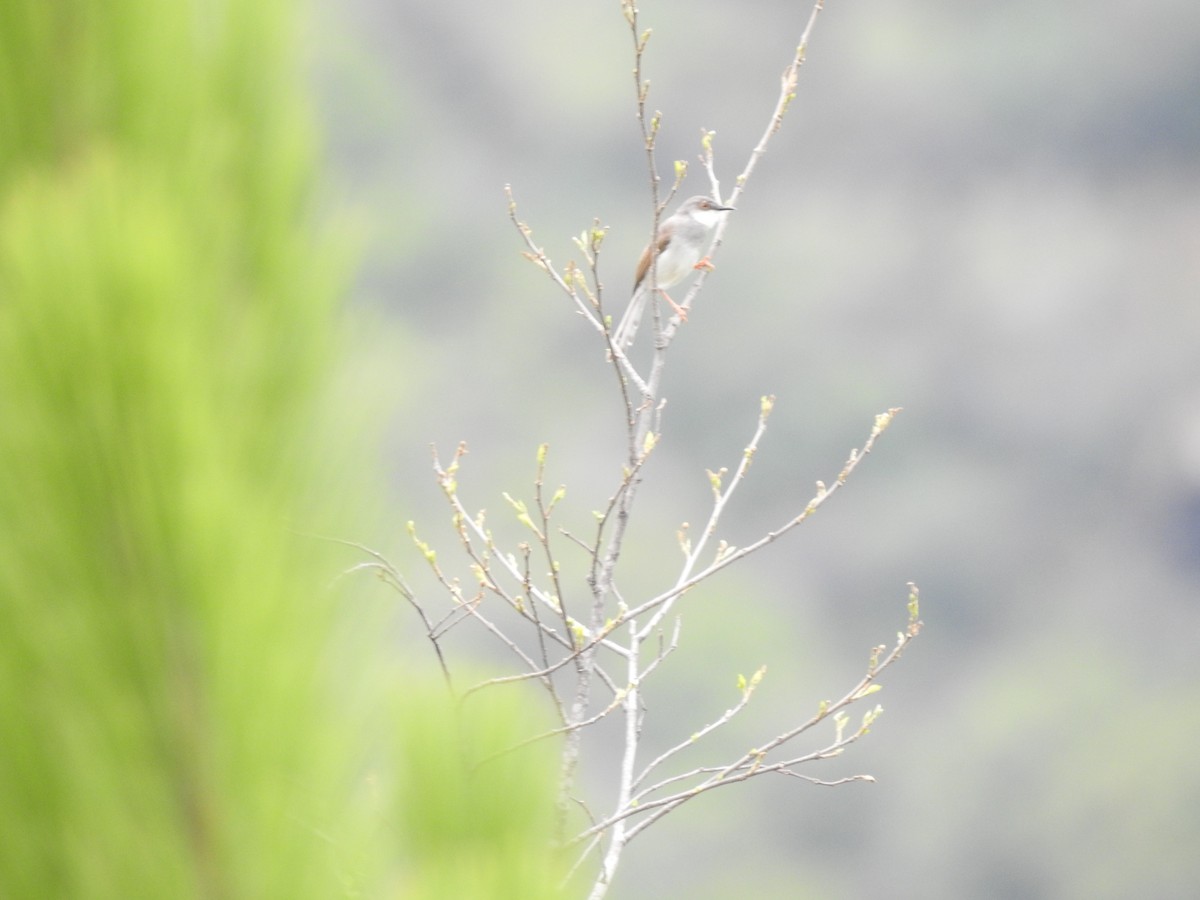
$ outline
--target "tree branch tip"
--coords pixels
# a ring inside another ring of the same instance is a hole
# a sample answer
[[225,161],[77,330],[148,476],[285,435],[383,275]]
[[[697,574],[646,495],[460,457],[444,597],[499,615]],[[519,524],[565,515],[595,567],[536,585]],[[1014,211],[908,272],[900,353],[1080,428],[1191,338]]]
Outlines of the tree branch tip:
[[918,632],[920,627],[919,614],[919,589],[915,583],[908,582],[909,594],[907,606],[910,622],[910,629],[916,624]]
[[890,408],[884,413],[876,415],[875,420],[875,424],[872,433],[872,437],[875,437],[882,433],[891,423],[895,416],[903,410],[902,406],[901,407]]

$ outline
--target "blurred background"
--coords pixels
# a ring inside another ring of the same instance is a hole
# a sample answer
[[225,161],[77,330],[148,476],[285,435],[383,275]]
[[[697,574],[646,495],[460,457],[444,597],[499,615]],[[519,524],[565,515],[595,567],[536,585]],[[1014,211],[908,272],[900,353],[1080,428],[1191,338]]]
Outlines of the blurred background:
[[[769,666],[752,708],[710,748],[717,759],[757,743],[841,693],[861,674],[870,648],[903,627],[907,581],[920,584],[925,633],[884,680],[884,714],[863,744],[808,774],[831,778],[871,772],[879,782],[833,788],[764,780],[694,801],[630,845],[613,897],[1186,897],[1200,880],[1200,689],[1195,666],[1200,601],[1200,5],[1182,0],[1119,3],[830,0],[817,25],[793,106],[737,206],[711,276],[671,350],[663,442],[648,470],[620,577],[627,594],[647,595],[671,583],[678,565],[675,528],[707,513],[707,468],[735,467],[765,393],[779,397],[766,438],[721,534],[738,545],[789,519],[864,439],[877,412],[905,408],[850,484],[810,524],[685,598],[682,648],[648,690],[647,744],[664,747],[733,705],[737,673]],[[528,497],[536,446],[550,443],[549,481],[568,485],[564,521],[584,527],[620,477],[622,410],[599,342],[540,272],[521,259],[502,188],[511,183],[522,217],[556,265],[579,256],[570,239],[597,218],[610,229],[600,262],[606,301],[619,316],[652,218],[635,111],[631,40],[618,3],[353,1],[322,6],[313,40],[333,206],[350,206],[369,248],[351,299],[358,344],[345,381],[346,402],[383,409],[386,516],[346,536],[378,547],[420,582],[420,562],[403,529],[411,518],[447,557],[454,551],[445,509],[429,469],[429,445],[471,447],[459,480],[466,504],[503,513],[502,491]],[[693,162],[683,196],[708,189],[697,161],[701,128],[716,131],[717,171],[726,195],[762,132],[810,8],[808,3],[644,0],[640,25],[654,29],[645,60],[650,108],[663,111],[659,169],[669,179],[673,159]],[[617,768],[601,741],[592,752],[596,797]],[[399,609],[397,630],[417,631]]]

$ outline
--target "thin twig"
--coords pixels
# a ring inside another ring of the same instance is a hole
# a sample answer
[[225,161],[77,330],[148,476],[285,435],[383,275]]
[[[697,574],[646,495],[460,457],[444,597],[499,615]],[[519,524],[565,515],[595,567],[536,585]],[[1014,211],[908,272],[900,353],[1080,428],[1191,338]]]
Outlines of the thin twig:
[[[721,517],[734,493],[743,480],[757,452],[759,443],[766,429],[766,424],[775,402],[774,396],[762,397],[760,404],[760,412],[756,429],[749,443],[744,450],[734,476],[722,492],[720,475],[710,473],[714,497],[713,509],[697,543],[688,554],[676,584],[680,584],[687,581],[711,537],[715,532]],[[670,610],[672,601],[665,601],[646,626],[647,634]]]
[[623,373],[644,393],[645,389],[644,383],[622,349],[615,346],[609,338],[608,329],[598,311],[594,312],[585,298],[581,298],[577,289],[557,271],[543,249],[535,244],[532,239],[532,229],[516,217],[516,204],[510,185],[504,185],[508,202],[509,216],[529,249],[524,255],[529,260],[543,270],[551,279],[575,304],[578,312],[604,337],[612,351],[614,358],[619,361]]
[[888,426],[900,408],[893,408],[886,413],[876,416],[876,423],[861,451],[853,450],[833,484],[828,487],[818,481],[818,490],[802,512],[750,544],[724,555],[699,572],[678,583],[667,591],[629,610],[627,615],[632,618],[639,617],[671,600],[712,576],[719,571],[772,543],[808,519],[839,490],[862,461],[872,450],[877,439]]
[[432,623],[425,610],[401,574],[383,554],[361,543],[349,540],[316,535],[309,535],[314,538],[353,548],[372,557],[375,563],[363,563],[350,568],[345,574],[364,568],[373,567],[383,576],[384,581],[395,589],[416,612],[425,627],[426,635],[432,645],[444,680],[453,697],[455,694],[451,674],[436,632],[436,626]]
[[[751,152],[744,168],[737,177],[735,188],[725,202],[735,207],[760,159],[765,153],[772,138],[780,128],[797,88],[799,71],[805,60],[808,46],[818,16],[824,7],[824,0],[816,0],[794,55],[785,68],[781,77],[780,91],[774,109],[758,142]],[[680,305],[685,311],[690,310],[692,302],[702,289],[708,275],[708,271],[701,271],[693,281]],[[727,215],[718,223],[707,256],[713,257],[722,243],[730,219]],[[680,323],[672,321],[664,329],[664,339],[669,342],[673,337]],[[710,170],[710,183],[717,185],[715,172],[711,172],[711,145],[702,159]]]
[[678,753],[694,745],[701,739],[729,722],[748,705],[754,690],[765,668],[763,666],[743,691],[741,698],[736,705],[726,710],[722,716],[702,728],[683,741],[665,751],[647,765],[639,776],[634,781],[635,788],[641,785],[653,770],[670,759]]
[[[777,762],[766,762],[765,757],[774,750],[850,705],[871,695],[875,679],[896,661],[910,642],[921,632],[921,621],[917,618],[914,602],[910,600],[910,615],[908,629],[898,635],[897,642],[891,652],[881,661],[873,654],[867,674],[836,703],[822,705],[810,719],[784,732],[725,766],[701,768],[682,775],[671,776],[641,791],[608,819],[594,825],[577,835],[570,843],[575,844],[617,825],[621,821],[635,815],[649,814],[623,833],[626,842],[664,815],[702,793],[763,774],[778,772],[801,763],[838,755],[847,746],[864,736],[869,729],[869,719],[856,731],[848,735],[839,735],[833,744],[808,754]],[[698,785],[665,797],[654,799],[646,799],[667,785],[703,774],[710,776]]]

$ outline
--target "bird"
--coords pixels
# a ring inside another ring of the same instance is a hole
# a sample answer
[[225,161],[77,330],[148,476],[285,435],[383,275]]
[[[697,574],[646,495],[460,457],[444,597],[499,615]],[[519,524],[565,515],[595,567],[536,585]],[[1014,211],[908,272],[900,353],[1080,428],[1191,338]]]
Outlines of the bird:
[[655,288],[659,291],[683,321],[687,313],[667,295],[665,289],[679,283],[694,269],[712,270],[713,266],[706,256],[702,256],[704,245],[724,213],[734,210],[707,196],[696,195],[683,202],[675,212],[660,224],[654,245],[645,247],[636,269],[633,294],[628,307],[612,336],[613,344],[622,349],[632,345],[650,292],[649,277],[653,263]]

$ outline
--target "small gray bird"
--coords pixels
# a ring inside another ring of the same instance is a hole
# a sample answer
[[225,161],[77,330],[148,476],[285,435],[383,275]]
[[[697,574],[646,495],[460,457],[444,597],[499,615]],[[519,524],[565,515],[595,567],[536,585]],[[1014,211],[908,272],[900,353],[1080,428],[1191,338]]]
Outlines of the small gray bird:
[[623,349],[632,344],[650,293],[649,275],[654,252],[657,256],[654,286],[683,320],[687,315],[666,293],[665,289],[679,283],[694,269],[712,269],[712,264],[701,252],[723,213],[734,209],[705,196],[694,196],[686,201],[669,217],[660,224],[654,248],[647,246],[641,256],[635,274],[634,292],[628,308],[613,334],[613,344]]

